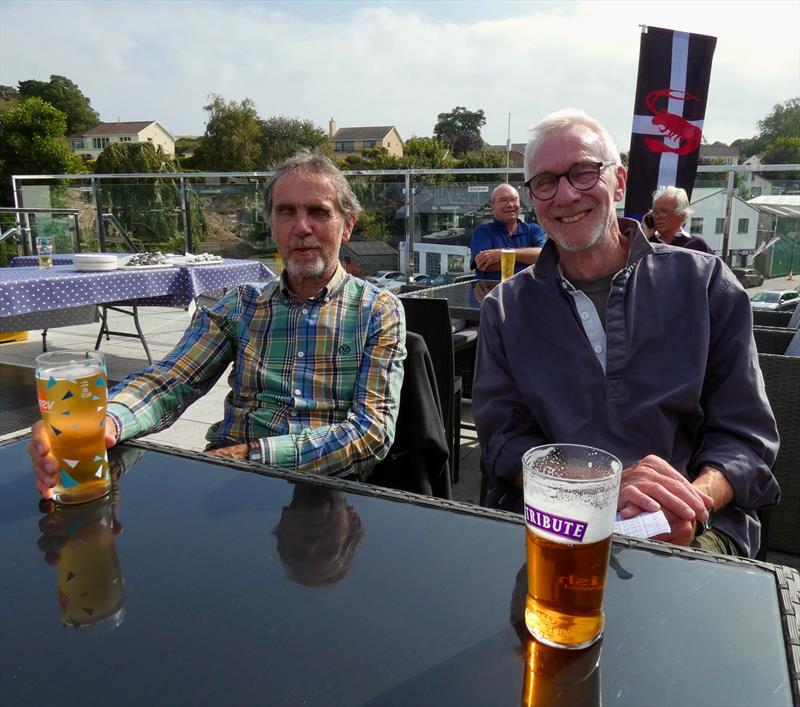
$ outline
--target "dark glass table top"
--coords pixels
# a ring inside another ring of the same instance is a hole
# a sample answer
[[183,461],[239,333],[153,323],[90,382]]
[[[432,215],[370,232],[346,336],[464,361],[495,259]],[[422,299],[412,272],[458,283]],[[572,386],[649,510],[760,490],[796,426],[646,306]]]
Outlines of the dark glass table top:
[[426,298],[438,298],[447,299],[452,318],[461,318],[472,324],[477,324],[480,319],[480,307],[484,298],[500,282],[493,280],[470,280],[463,282],[455,283],[438,287],[427,288],[401,295],[405,297]]
[[[518,705],[525,687],[550,704],[655,705],[790,705],[792,696],[774,572],[757,565],[693,559],[627,543],[616,543],[605,596],[606,632],[593,652],[577,652],[560,674],[566,688],[525,681],[527,643],[520,610],[525,590],[523,524],[500,514],[457,512],[459,504],[409,502],[398,494],[341,482],[300,481],[248,472],[241,466],[126,444],[112,451],[112,467],[128,469],[117,485],[113,501],[92,510],[42,515],[23,440],[0,446],[0,704],[5,705],[414,705]],[[76,628],[61,621],[70,610],[88,627]],[[563,651],[544,655],[545,664],[560,667]],[[73,581],[85,582],[73,596]]]

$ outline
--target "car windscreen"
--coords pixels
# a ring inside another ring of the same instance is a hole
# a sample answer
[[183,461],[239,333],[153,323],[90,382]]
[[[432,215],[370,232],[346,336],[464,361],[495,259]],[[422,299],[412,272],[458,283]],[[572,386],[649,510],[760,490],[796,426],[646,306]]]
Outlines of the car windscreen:
[[754,295],[751,299],[752,302],[759,302],[774,303],[778,302],[780,295],[776,292],[761,292]]

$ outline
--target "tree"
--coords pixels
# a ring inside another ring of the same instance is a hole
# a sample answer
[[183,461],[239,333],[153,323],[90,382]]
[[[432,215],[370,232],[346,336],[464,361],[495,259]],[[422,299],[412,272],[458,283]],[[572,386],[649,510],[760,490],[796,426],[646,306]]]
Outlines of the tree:
[[462,106],[457,106],[449,112],[438,114],[433,133],[436,138],[450,148],[453,154],[457,156],[466,152],[483,149],[483,142],[480,131],[486,122],[484,110],[470,111]]
[[455,167],[455,159],[449,155],[446,145],[438,140],[426,137],[413,137],[405,142],[401,168],[430,169],[446,169]]
[[[140,179],[128,177],[102,183],[101,196],[104,207],[110,210],[126,231],[149,250],[183,251],[184,239],[182,228],[182,202],[179,184],[175,178]],[[108,145],[98,157],[95,166],[96,172],[102,174],[166,173],[178,171],[175,162],[159,148],[155,148],[151,143],[115,143]],[[203,227],[203,223],[197,221],[193,212],[193,226],[195,230]]]
[[755,154],[760,154],[766,151],[772,143],[783,137],[800,137],[800,97],[796,97],[786,101],[782,104],[776,104],[768,115],[757,124],[758,134],[750,139],[742,139],[734,141],[733,145],[740,147],[740,154],[745,158]]
[[13,87],[0,85],[0,114],[4,113],[8,110],[18,105],[21,99],[17,90]]
[[226,102],[221,96],[211,95],[209,104],[203,108],[210,114],[205,133],[195,154],[194,161],[196,167],[212,171],[256,171],[264,166],[261,161],[261,146],[262,128],[254,103],[249,97],[238,103],[234,101]]
[[0,179],[2,183],[0,203],[13,205],[11,176],[15,174],[62,174],[78,171],[77,159],[70,153],[63,140],[66,127],[66,114],[39,98],[27,98],[0,116]]
[[66,77],[58,75],[51,75],[49,81],[28,80],[18,82],[20,98],[40,98],[66,114],[66,133],[71,134],[83,131],[94,126],[99,123],[99,117],[96,111],[91,107],[89,98],[84,95],[76,84]]
[[800,137],[797,136],[793,137],[784,136],[778,138],[767,147],[763,154],[762,161],[765,164],[800,164]]
[[293,155],[302,148],[327,154],[331,152],[328,135],[325,131],[310,120],[304,120],[279,116],[273,116],[260,122],[261,126],[261,163],[267,168],[272,168]]

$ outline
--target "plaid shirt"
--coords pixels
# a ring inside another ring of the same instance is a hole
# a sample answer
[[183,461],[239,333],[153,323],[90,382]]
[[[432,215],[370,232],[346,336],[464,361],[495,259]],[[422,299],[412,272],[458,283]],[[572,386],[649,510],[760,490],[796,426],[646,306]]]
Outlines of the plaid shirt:
[[141,373],[128,377],[110,392],[108,411],[119,427],[121,440],[161,430],[173,423],[186,408],[207,392],[233,361],[228,381],[231,389],[224,402],[224,418],[211,427],[206,436],[212,448],[244,443],[261,452],[264,464],[303,471],[341,475],[355,470],[363,479],[376,461],[384,458],[393,441],[405,361],[405,320],[402,306],[394,295],[349,275],[339,266],[329,284],[303,303],[289,290],[283,277],[264,283],[243,284],[227,293],[212,309],[200,308],[179,344],[168,356]]

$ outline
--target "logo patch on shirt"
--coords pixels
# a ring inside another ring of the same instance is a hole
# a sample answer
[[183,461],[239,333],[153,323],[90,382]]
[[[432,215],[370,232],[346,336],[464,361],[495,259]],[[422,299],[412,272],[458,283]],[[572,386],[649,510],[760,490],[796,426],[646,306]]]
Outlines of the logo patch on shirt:
[[344,344],[339,346],[338,351],[341,354],[349,354],[351,351],[351,347],[348,345]]

